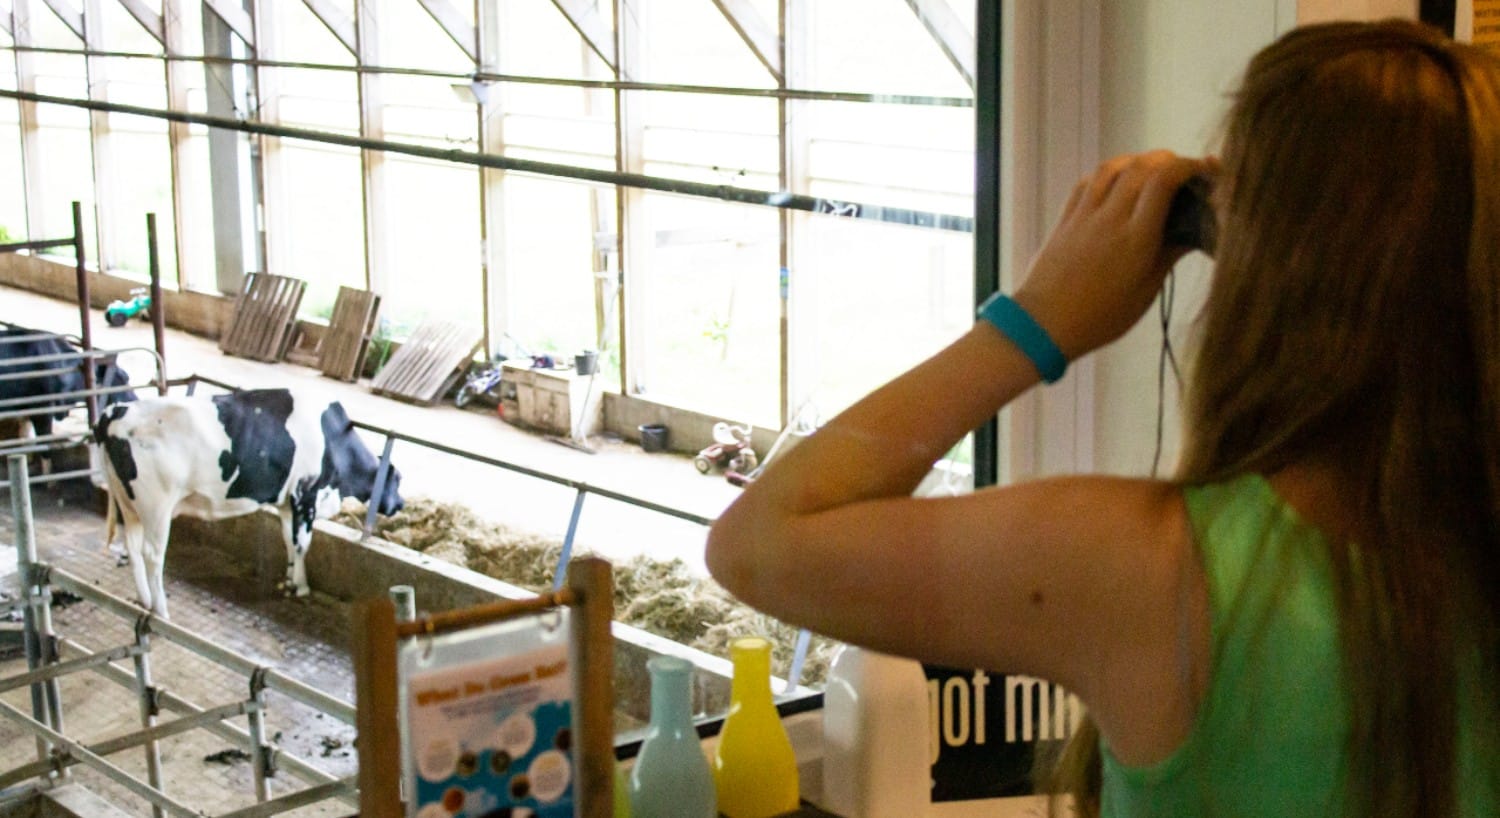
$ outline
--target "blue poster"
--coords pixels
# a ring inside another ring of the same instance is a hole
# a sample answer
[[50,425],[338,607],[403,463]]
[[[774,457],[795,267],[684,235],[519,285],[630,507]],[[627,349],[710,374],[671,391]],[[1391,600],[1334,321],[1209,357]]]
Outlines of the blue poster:
[[406,707],[410,761],[408,772],[408,815],[418,818],[574,818],[574,769],[572,749],[572,686],[566,645],[559,644],[496,659],[456,665],[411,675],[408,681]]

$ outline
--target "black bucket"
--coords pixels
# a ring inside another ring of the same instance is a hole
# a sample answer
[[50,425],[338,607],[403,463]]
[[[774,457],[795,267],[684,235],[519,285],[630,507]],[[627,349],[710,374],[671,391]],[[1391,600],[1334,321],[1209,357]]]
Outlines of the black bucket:
[[575,356],[575,371],[578,376],[586,376],[594,374],[597,370],[598,352],[594,350],[584,350]]
[[664,424],[645,424],[638,427],[641,447],[644,451],[653,453],[665,451],[667,447],[668,429]]

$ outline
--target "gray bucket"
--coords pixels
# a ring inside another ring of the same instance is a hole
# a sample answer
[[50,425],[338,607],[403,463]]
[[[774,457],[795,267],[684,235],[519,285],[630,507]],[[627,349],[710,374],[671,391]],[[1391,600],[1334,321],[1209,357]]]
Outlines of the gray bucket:
[[642,449],[647,452],[661,452],[667,450],[668,428],[663,424],[656,423],[640,425],[638,429]]

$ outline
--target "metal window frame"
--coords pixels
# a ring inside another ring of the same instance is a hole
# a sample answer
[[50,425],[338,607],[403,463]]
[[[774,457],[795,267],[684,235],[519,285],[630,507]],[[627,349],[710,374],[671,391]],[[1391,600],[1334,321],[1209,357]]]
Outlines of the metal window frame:
[[[613,248],[621,294],[617,339],[622,365],[620,390],[633,395],[648,383],[650,361],[632,353],[643,345],[647,310],[640,278],[649,268],[650,240],[642,235],[640,146],[644,123],[630,90],[772,97],[778,101],[780,152],[777,175],[783,192],[805,191],[809,182],[805,139],[798,139],[797,112],[809,100],[948,106],[974,105],[970,99],[814,91],[805,88],[806,20],[798,0],[785,0],[773,25],[745,0],[712,0],[716,8],[774,81],[774,88],[730,88],[642,82],[638,65],[641,33],[632,29],[635,13],[650,0],[614,0],[614,23],[604,21],[591,0],[553,0],[553,6],[579,35],[579,43],[609,65],[609,78],[568,79],[504,75],[498,52],[500,0],[474,0],[474,24],[449,0],[420,0],[420,6],[474,62],[470,81],[486,83],[528,82],[599,89],[612,97],[616,132],[616,176],[603,182],[615,187],[614,241],[601,243],[600,264]],[[354,66],[327,66],[278,60],[274,0],[252,0],[246,9],[234,0],[165,0],[161,16],[141,0],[82,0],[83,10],[75,13],[67,0],[15,0],[14,20],[23,20],[39,2],[85,37],[81,53],[89,63],[96,174],[96,223],[103,269],[110,267],[113,217],[109,188],[108,115],[130,106],[109,107],[101,88],[105,58],[117,55],[162,58],[170,109],[185,110],[187,74],[199,65],[246,65],[252,70],[257,109],[249,118],[276,123],[278,72],[293,67],[356,71],[359,81],[361,160],[366,287],[378,291],[389,289],[392,271],[382,150],[372,145],[384,141],[380,77],[388,72],[454,77],[450,72],[380,67],[369,0],[357,0],[353,20],[328,0],[302,0],[304,5],[355,57]],[[507,327],[508,290],[503,221],[505,165],[489,165],[479,173],[482,259],[480,278],[486,347],[493,350]],[[262,130],[255,138],[258,162],[253,175],[261,197],[252,200],[261,242],[259,266],[286,271],[290,262],[286,237],[286,177],[278,148],[287,134]],[[200,186],[186,155],[191,120],[169,118],[179,288],[205,278],[184,268],[197,254],[189,246],[209,217],[191,201]],[[945,0],[907,0],[917,19],[971,85],[972,40]],[[250,52],[250,57],[186,55],[177,10],[193,2],[226,25]],[[780,408],[784,424],[805,395],[799,377],[798,322],[811,319],[809,311],[796,309],[795,284],[789,284],[782,306]],[[163,48],[157,55],[110,52],[90,26],[107,2],[118,2]],[[476,106],[477,132],[484,153],[502,152],[500,105]],[[807,216],[785,210],[780,224],[782,269],[795,269],[798,223]],[[47,51],[18,36],[14,50],[21,91],[33,91],[26,68],[34,52]],[[20,98],[24,146],[29,125],[35,154],[35,99]],[[33,174],[28,179],[28,208],[40,211],[43,193]],[[692,185],[678,185],[672,192],[700,195]],[[596,221],[596,234],[607,232],[609,218]],[[836,209],[845,203],[832,203],[810,209]],[[595,310],[602,328],[604,309]],[[728,200],[746,200],[742,191]]]

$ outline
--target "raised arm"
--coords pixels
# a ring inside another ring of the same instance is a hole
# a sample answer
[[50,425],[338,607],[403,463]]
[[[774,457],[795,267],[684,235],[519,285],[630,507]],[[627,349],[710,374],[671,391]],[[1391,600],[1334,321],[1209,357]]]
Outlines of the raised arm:
[[[983,319],[953,344],[863,399],[774,462],[721,517],[710,532],[707,563],[717,580],[751,606],[836,638],[932,661],[1045,674],[1067,685],[1112,645],[1097,634],[1148,626],[1157,618],[1143,592],[1179,581],[1185,549],[1162,545],[1188,543],[1177,492],[1163,483],[1106,478],[1067,478],[993,489],[962,497],[918,500],[909,496],[934,463],[966,434],[1041,379],[1036,364],[995,327]],[[1061,220],[1014,297],[1071,361],[1119,337],[1143,315],[1181,251],[1161,246],[1162,227],[1172,194],[1189,176],[1207,170],[1207,164],[1161,152],[1113,159],[1076,186]]]

